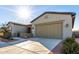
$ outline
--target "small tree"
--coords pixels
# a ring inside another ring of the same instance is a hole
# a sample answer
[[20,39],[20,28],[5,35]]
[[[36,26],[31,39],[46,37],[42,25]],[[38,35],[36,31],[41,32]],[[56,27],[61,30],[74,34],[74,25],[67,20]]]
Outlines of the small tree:
[[8,28],[6,24],[3,24],[1,28],[4,34],[4,36],[3,37],[7,39],[10,38],[10,30],[9,32]]

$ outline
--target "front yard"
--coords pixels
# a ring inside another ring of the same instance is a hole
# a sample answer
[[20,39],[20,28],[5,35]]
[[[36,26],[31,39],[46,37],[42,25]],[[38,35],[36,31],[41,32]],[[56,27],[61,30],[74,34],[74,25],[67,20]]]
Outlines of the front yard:
[[0,39],[0,48],[3,47],[14,45],[20,43],[24,41],[26,41],[26,39],[19,39],[15,38],[12,40],[1,38]]
[[[12,42],[0,42],[0,46],[1,48],[0,48],[1,50],[0,50],[0,53],[12,53],[13,54],[13,53],[24,53],[24,52],[21,52],[21,50],[23,51],[24,50],[27,55],[27,53],[31,53],[31,54],[48,54],[48,53],[53,53],[51,51],[56,45],[59,44],[59,42],[61,42],[61,40],[57,40],[57,39],[44,39],[44,38],[28,38],[28,39],[23,39],[23,38],[14,38],[17,39],[16,41],[12,41]],[[17,49],[18,51],[16,52]],[[11,47],[13,47],[11,48]],[[20,49],[22,49],[20,50]],[[19,50],[18,49],[19,49]],[[14,51],[14,52],[13,52]],[[27,51],[27,52],[26,52]]]
[[[73,38],[70,38],[64,42],[63,41],[58,44],[52,51],[53,53],[55,53],[55,54],[79,54],[79,38],[76,38],[73,40]],[[64,43],[64,44],[63,44]],[[64,46],[63,45],[64,45]],[[64,49],[64,50],[63,50]]]
[[17,40],[11,39],[12,40],[8,39],[0,38],[0,42],[12,42]]
[[[2,41],[0,37],[0,54],[4,53],[5,54],[9,54],[7,53],[13,54],[17,54],[15,53],[21,54],[25,53],[26,54],[52,54],[50,53],[57,54],[61,54],[61,49],[63,46],[63,41],[58,39],[51,39],[37,38],[29,38],[25,39],[16,37],[13,38],[16,40],[7,41],[3,41],[3,38]],[[78,38],[74,40],[77,41],[75,42],[79,43],[79,39]],[[72,47],[72,45],[70,43],[67,47],[70,45],[71,47],[71,48],[69,46],[70,50]],[[75,51],[74,49],[73,51]],[[67,48],[67,49],[68,49],[69,48]]]

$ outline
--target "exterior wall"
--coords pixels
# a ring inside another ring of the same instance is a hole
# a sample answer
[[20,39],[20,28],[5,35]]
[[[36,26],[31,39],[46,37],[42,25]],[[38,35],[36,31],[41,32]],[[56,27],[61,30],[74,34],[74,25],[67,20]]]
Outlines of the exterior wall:
[[36,28],[35,30],[35,26],[36,25],[32,24],[32,33],[34,37],[36,36],[35,34]]
[[7,25],[8,27],[8,31],[9,29],[12,37],[12,24],[11,23]]
[[0,32],[0,37],[4,36],[4,33],[2,32]]
[[21,33],[22,32],[26,32],[27,27],[25,26],[16,25],[12,24],[7,25],[10,26],[11,30],[11,32],[12,36],[16,36],[16,34],[20,32]]
[[[33,22],[32,23],[32,29],[33,27],[32,32],[34,36],[36,36],[35,33],[35,24],[39,24],[44,23],[57,21],[63,21],[63,34],[62,32],[63,36],[63,39],[67,39],[65,38],[73,36],[72,35],[72,19],[71,15],[66,15],[68,14],[64,15],[66,14],[46,14],[44,15]],[[68,28],[67,26],[68,23]],[[48,18],[45,18],[46,17]]]

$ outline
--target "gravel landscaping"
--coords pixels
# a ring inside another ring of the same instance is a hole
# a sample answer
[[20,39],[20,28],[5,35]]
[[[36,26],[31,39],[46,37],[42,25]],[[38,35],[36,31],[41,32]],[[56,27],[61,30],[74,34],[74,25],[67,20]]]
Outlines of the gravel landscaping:
[[26,41],[26,39],[20,38],[15,38],[17,37],[13,38],[16,40],[9,40],[0,38],[0,48],[3,47],[13,45],[19,43]]

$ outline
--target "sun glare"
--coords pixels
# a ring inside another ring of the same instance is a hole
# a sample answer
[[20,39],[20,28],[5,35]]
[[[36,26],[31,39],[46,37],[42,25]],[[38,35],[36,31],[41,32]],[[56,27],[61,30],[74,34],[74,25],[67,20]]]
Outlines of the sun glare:
[[73,27],[72,31],[77,31],[78,29],[75,25],[74,28]]
[[19,9],[17,11],[17,13],[20,18],[27,19],[31,16],[31,12],[30,8],[24,7],[23,6],[19,7]]

